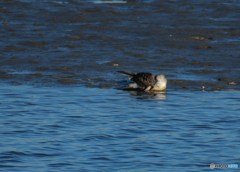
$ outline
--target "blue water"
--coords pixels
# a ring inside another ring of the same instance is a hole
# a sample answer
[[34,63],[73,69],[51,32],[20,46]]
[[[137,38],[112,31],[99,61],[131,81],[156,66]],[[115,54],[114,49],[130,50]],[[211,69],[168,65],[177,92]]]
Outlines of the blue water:
[[239,164],[240,136],[240,102],[240,92],[232,90],[215,92],[169,90],[165,93],[137,95],[136,92],[131,92],[113,89],[107,89],[76,87],[42,87],[36,88],[28,86],[10,86],[0,88],[0,115],[1,119],[0,128],[0,171],[97,171],[119,171],[123,172],[130,171],[210,171],[209,163],[222,164]]

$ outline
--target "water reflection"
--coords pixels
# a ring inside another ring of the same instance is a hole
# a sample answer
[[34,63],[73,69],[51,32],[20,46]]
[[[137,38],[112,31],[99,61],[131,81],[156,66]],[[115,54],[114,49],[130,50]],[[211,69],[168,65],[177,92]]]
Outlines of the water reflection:
[[165,91],[161,92],[151,92],[135,91],[130,91],[130,95],[137,96],[139,97],[136,99],[155,99],[166,100],[167,98],[166,94],[165,94],[166,92]]
[[166,100],[167,98],[166,94],[160,93],[155,93],[153,97],[155,99]]
[[[137,99],[156,99],[165,100],[167,99],[166,90],[162,91],[153,91],[147,92],[143,91],[138,88],[130,88],[124,87],[120,87],[116,89],[120,90],[125,91],[130,93],[130,95],[135,96],[137,96]],[[122,83],[123,85],[123,82]]]
[[95,0],[92,2],[97,3],[127,3],[127,1],[125,0]]

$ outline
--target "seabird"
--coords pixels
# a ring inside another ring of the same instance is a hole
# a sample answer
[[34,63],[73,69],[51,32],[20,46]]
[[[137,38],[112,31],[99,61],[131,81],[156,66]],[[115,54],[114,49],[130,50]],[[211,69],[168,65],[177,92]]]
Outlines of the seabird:
[[126,74],[130,76],[129,79],[131,80],[140,86],[142,90],[147,91],[151,90],[154,91],[161,91],[166,89],[167,85],[167,80],[164,74],[155,75],[150,73],[143,73],[145,72],[137,73],[133,73],[126,71],[117,71],[120,73]]

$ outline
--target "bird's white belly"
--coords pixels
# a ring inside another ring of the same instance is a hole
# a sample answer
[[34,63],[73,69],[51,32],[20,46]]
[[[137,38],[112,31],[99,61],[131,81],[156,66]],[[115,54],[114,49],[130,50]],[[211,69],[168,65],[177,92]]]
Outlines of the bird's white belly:
[[161,91],[166,89],[167,85],[165,84],[158,84],[154,85],[154,87],[150,90],[153,91]]
[[139,88],[139,85],[138,84],[134,82],[135,83],[131,83],[126,86],[126,88]]

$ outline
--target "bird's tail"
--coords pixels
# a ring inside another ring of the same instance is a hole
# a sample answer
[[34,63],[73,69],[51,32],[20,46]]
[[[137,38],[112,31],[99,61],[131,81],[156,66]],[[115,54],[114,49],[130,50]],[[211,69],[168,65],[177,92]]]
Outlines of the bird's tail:
[[130,76],[134,76],[136,74],[126,71],[117,71],[117,72],[129,75]]

